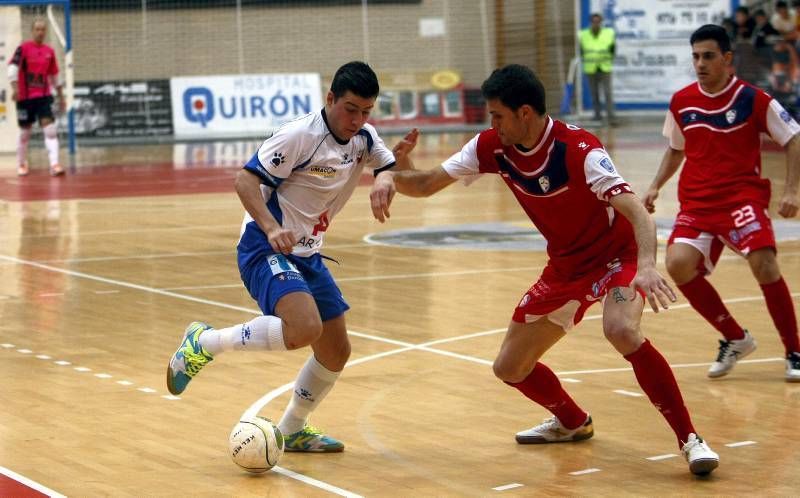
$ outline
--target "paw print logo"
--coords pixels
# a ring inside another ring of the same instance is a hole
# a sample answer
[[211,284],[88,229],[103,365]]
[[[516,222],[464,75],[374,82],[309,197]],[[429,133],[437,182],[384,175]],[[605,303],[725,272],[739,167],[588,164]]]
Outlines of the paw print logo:
[[270,162],[274,167],[278,167],[279,166],[285,162],[285,157],[283,153],[279,152],[275,152]]

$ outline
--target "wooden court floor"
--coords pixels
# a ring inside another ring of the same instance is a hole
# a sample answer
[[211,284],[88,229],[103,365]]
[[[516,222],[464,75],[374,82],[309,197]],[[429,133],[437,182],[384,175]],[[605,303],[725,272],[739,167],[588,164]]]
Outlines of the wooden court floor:
[[[691,476],[669,428],[639,389],[628,363],[603,339],[598,307],[543,359],[595,421],[596,437],[582,443],[542,446],[517,446],[513,433],[537,424],[549,414],[494,378],[490,367],[517,300],[536,278],[545,260],[544,252],[529,251],[404,248],[369,244],[363,237],[392,230],[492,222],[529,227],[524,214],[498,178],[484,178],[468,188],[458,184],[428,200],[397,197],[389,224],[381,225],[371,218],[367,186],[361,186],[327,233],[325,253],[342,263],[329,265],[352,309],[346,314],[353,348],[351,363],[311,421],[347,444],[345,453],[332,455],[285,454],[278,469],[261,476],[246,475],[231,463],[227,454],[227,433],[246,410],[278,419],[287,402],[292,380],[311,350],[285,353],[226,353],[205,369],[179,399],[167,395],[164,370],[185,326],[195,319],[223,327],[248,320],[259,311],[240,283],[234,253],[243,211],[230,184],[235,168],[202,168],[166,174],[175,157],[168,146],[83,150],[69,188],[103,179],[106,194],[60,195],[69,189],[44,175],[33,174],[23,186],[10,170],[0,173],[8,197],[0,205],[0,466],[66,496],[564,496],[692,495],[787,496],[798,494],[800,385],[783,382],[782,348],[757,285],[744,261],[727,251],[712,280],[738,320],[755,335],[760,348],[726,378],[712,381],[704,375],[716,352],[718,335],[681,299],[667,312],[645,315],[642,329],[671,362],[698,430],[721,456],[721,466],[709,479]],[[624,176],[640,191],[649,183],[665,146],[655,126],[631,126],[600,132]],[[427,135],[416,153],[419,168],[432,167],[458,148],[471,135]],[[797,303],[800,292],[800,241],[780,241],[778,259]],[[765,152],[765,171],[780,193],[785,170],[782,155]],[[657,216],[668,224],[676,209],[674,180],[663,192]],[[163,189],[137,189],[156,175]]]

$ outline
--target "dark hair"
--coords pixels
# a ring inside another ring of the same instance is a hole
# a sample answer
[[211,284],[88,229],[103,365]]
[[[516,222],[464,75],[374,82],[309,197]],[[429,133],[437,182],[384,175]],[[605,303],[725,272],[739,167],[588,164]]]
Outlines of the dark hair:
[[723,27],[716,25],[708,24],[700,27],[690,36],[690,45],[693,45],[697,42],[712,40],[716,41],[720,49],[723,54],[732,50],[729,36],[728,35]]
[[532,70],[525,66],[516,64],[510,64],[493,71],[489,78],[482,84],[481,89],[484,99],[499,99],[503,105],[515,111],[525,104],[529,105],[541,115],[546,114],[545,95],[545,88]]
[[595,18],[600,18],[601,22],[602,21],[603,17],[600,13],[594,12],[596,13],[592,13],[590,17],[590,20],[592,20]]
[[735,13],[741,13],[747,16],[749,16],[749,11],[748,7],[744,6],[740,6],[735,9]]
[[376,74],[366,63],[359,61],[352,61],[341,66],[336,72],[333,78],[330,89],[336,99],[340,98],[348,91],[360,97],[369,99],[377,96],[380,90],[378,80]]
[[783,8],[788,8],[788,3],[785,1],[784,1],[780,0],[782,1],[778,1],[775,3],[775,7],[776,9]]
[[765,10],[760,8],[753,12],[753,17],[757,17],[761,16],[766,17],[767,15]]

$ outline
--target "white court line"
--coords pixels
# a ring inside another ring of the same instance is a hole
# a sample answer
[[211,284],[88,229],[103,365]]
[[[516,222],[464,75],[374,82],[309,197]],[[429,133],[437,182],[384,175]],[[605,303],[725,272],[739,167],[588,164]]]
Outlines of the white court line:
[[647,460],[654,461],[658,461],[677,457],[679,455],[673,454],[665,454],[663,455],[659,455],[650,457],[646,457]]
[[754,441],[743,441],[741,442],[737,442],[733,443],[725,444],[726,447],[732,447],[730,448],[745,446],[758,444]]
[[279,466],[272,467],[272,471],[285,476],[330,492],[340,496],[351,498],[362,498],[362,496],[347,490],[331,485],[327,483],[292,471]]
[[492,488],[493,490],[498,491],[503,491],[516,488],[522,487],[525,485],[518,483],[513,483],[505,485],[499,486]]
[[29,479],[7,468],[0,466],[0,473],[33,489],[52,498],[65,498],[65,496],[43,485]]
[[640,393],[636,392],[629,391],[623,390],[614,390],[615,393],[627,396],[634,397],[643,397],[644,395]]
[[585,470],[570,472],[569,475],[575,476],[582,475],[599,472],[602,470],[598,468],[590,468]]

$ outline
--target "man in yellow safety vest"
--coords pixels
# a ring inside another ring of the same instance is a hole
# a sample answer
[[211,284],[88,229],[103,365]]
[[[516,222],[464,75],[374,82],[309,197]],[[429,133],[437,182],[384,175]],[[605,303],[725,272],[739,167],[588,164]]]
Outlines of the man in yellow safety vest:
[[600,87],[603,87],[604,98],[609,122],[614,123],[614,106],[612,94],[612,85],[611,78],[612,64],[615,53],[615,32],[613,28],[602,26],[603,17],[597,12],[591,15],[591,24],[589,28],[580,31],[579,35],[580,49],[583,62],[583,70],[588,79],[592,97],[592,107],[594,111],[594,120],[602,120],[600,108]]

